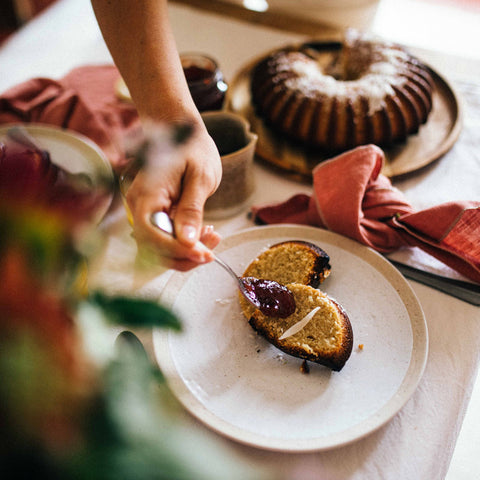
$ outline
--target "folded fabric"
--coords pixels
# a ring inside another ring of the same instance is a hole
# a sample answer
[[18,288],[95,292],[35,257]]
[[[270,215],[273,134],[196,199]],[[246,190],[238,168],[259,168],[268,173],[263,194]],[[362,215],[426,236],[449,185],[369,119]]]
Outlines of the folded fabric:
[[480,282],[480,202],[473,201],[451,202],[416,212],[402,193],[392,185],[389,179],[380,173],[384,160],[384,151],[373,145],[365,145],[349,151],[318,165],[313,172],[313,195],[299,194],[280,204],[261,207],[253,207],[252,212],[257,223],[267,224],[276,223],[296,223],[322,227],[354,239],[380,252],[391,252],[403,246],[417,246],[475,282]]
[[114,65],[93,65],[76,68],[59,81],[47,78],[34,78],[11,88],[0,96],[0,124],[17,122],[28,123],[43,123],[70,129],[86,136],[92,140],[103,150],[115,170],[121,169],[125,162],[125,153],[122,139],[124,134],[138,124],[138,115],[133,104],[120,100],[115,93],[115,84],[121,75]]

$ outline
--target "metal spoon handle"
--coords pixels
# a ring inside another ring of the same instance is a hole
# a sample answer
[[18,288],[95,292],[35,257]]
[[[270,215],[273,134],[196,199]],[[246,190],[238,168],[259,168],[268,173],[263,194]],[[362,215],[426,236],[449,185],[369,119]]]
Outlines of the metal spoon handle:
[[239,279],[238,275],[235,273],[229,265],[225,263],[218,257],[214,254],[214,261],[221,266],[233,277],[238,281]]
[[[265,314],[269,315],[286,317],[294,312],[296,307],[293,295],[287,288],[275,282],[267,280],[259,280],[252,277],[246,279],[238,276],[229,265],[213,254],[215,262],[231,275],[235,280],[240,291],[246,300],[256,308],[258,308]],[[173,223],[169,216],[164,212],[155,212],[151,217],[151,223],[164,232],[174,237],[174,228]],[[210,251],[204,244],[198,241],[197,245]],[[271,300],[268,301],[264,300],[267,294]]]
[[[152,224],[164,232],[174,237],[175,236],[173,223],[170,217],[164,212],[156,212],[152,214],[151,219]],[[219,258],[212,252],[215,262],[222,266],[238,283],[239,278],[229,265],[228,265]],[[204,249],[211,250],[206,247],[202,242],[198,241],[197,245]]]

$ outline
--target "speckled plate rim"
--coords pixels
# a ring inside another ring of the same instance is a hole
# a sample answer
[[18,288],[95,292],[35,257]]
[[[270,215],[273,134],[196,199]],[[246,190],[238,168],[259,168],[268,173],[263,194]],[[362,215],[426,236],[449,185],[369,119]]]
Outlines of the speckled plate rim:
[[[304,150],[266,126],[261,118],[257,116],[251,103],[251,95],[248,86],[251,72],[255,65],[269,54],[282,49],[297,49],[308,43],[315,43],[325,46],[328,52],[328,45],[340,45],[340,38],[324,39],[317,39],[313,38],[296,44],[288,44],[281,47],[272,49],[257,56],[239,69],[230,82],[225,101],[225,109],[243,115],[251,123],[252,129],[258,136],[257,148],[256,153],[259,159],[294,179],[302,181],[310,181],[314,164]],[[444,113],[449,117],[446,131],[433,148],[426,147],[419,151],[418,147],[427,136],[427,129],[435,129],[433,123],[422,125],[419,133],[409,137],[406,142],[397,145],[391,148],[384,148],[386,159],[382,173],[391,178],[396,178],[411,174],[422,169],[437,160],[450,150],[458,139],[463,125],[463,105],[459,94],[450,82],[427,63],[425,63],[431,71],[436,87],[436,98],[433,109],[444,117]],[[332,155],[319,154],[318,161],[323,161]]]
[[[423,311],[413,290],[399,271],[379,253],[352,240],[329,231],[312,227],[285,224],[280,226],[265,226],[246,229],[225,238],[217,249],[217,254],[249,241],[265,240],[266,245],[271,238],[282,237],[302,239],[333,244],[351,253],[361,261],[366,262],[381,274],[399,295],[408,313],[412,330],[412,346],[410,362],[403,380],[394,395],[378,410],[366,419],[352,428],[325,437],[298,439],[271,438],[238,427],[218,417],[200,402],[185,383],[178,371],[172,356],[169,340],[171,333],[158,329],[153,330],[153,345],[155,358],[166,379],[171,390],[183,406],[196,418],[218,433],[244,444],[272,451],[305,452],[326,450],[345,445],[365,437],[380,428],[395,416],[415,392],[425,369],[428,353],[428,331]],[[171,307],[183,286],[192,272],[185,274],[176,271],[170,278],[159,300],[164,306]]]

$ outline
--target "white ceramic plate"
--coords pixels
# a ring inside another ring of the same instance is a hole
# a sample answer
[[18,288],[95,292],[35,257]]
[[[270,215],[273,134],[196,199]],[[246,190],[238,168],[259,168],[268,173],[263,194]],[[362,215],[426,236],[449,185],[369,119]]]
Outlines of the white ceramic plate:
[[351,357],[340,372],[333,372],[322,366],[310,363],[310,374],[300,373],[301,360],[284,354],[255,333],[241,314],[235,284],[219,266],[211,263],[186,274],[174,273],[165,288],[160,302],[172,309],[181,319],[184,329],[180,334],[155,330],[153,336],[155,353],[158,363],[175,395],[192,414],[216,431],[243,443],[267,449],[285,451],[309,451],[326,449],[350,443],[379,428],[394,416],[412,395],[423,373],[427,356],[428,335],[423,312],[411,288],[402,275],[378,253],[349,239],[321,229],[294,225],[254,227],[226,238],[217,249],[218,255],[240,273],[264,249],[280,241],[295,239],[311,241],[326,250],[331,259],[332,274],[320,287],[342,304],[350,317],[354,334],[354,346]]
[[[86,137],[76,132],[61,128],[44,124],[33,124],[21,124],[41,148],[48,151],[52,162],[69,172],[75,174],[82,173],[88,176],[92,182],[92,185],[97,185],[102,181],[113,181],[113,173],[111,165],[101,149],[92,141]],[[0,127],[0,141],[7,141],[7,131],[15,124],[5,124]],[[97,216],[102,217],[110,205],[111,198],[100,207],[100,210]]]

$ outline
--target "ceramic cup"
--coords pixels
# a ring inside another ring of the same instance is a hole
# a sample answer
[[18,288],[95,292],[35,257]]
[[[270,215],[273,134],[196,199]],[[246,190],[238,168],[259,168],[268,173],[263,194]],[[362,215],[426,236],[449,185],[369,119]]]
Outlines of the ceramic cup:
[[233,216],[246,207],[255,187],[253,165],[254,156],[257,140],[257,135],[251,132],[249,123],[241,116],[230,112],[222,111],[202,112],[202,117],[208,131],[215,143],[220,153],[223,169],[221,182],[215,193],[207,199],[204,212],[206,219],[220,219]]

